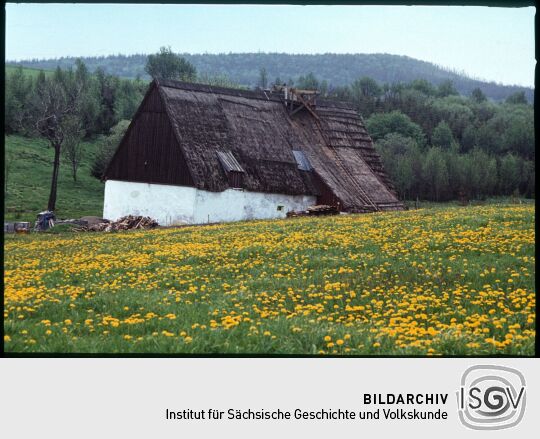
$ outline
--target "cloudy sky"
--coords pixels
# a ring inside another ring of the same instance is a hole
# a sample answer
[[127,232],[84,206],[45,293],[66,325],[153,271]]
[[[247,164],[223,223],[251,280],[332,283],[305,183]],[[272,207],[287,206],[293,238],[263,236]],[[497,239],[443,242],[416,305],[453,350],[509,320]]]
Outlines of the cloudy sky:
[[174,51],[193,53],[256,52],[319,53],[386,53],[409,56],[467,73],[471,76],[503,83],[534,86],[534,8],[365,6],[317,6],[193,5],[7,4],[6,9],[6,58],[10,60],[115,54],[154,53],[162,46],[170,46]]

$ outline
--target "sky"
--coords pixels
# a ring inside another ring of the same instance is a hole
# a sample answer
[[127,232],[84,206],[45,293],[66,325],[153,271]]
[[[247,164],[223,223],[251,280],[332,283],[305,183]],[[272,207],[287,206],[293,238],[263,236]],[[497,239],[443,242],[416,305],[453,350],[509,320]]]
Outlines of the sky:
[[268,52],[303,53],[385,53],[408,56],[466,73],[471,77],[524,86],[534,86],[534,7],[518,8],[424,6],[386,6],[200,5],[39,4],[6,4],[6,60],[13,60],[57,58],[63,56],[94,56],[115,54],[156,53],[161,46],[170,46],[175,52],[188,53]]

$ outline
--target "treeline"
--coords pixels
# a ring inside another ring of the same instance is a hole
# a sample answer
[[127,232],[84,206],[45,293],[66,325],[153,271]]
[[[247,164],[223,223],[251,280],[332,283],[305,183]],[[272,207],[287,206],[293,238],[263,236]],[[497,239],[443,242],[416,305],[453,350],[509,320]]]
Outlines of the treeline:
[[350,86],[331,87],[324,81],[320,83],[312,73],[299,78],[296,85],[301,88],[319,89],[325,97],[351,102],[365,119],[366,127],[382,157],[385,167],[395,184],[399,194],[404,199],[421,199],[437,201],[478,198],[502,195],[516,195],[535,197],[535,158],[534,111],[523,92],[517,92],[511,95],[502,103],[490,102],[480,88],[474,89],[469,96],[461,96],[451,81],[445,81],[436,86],[425,80],[417,80],[407,83],[381,84],[371,78],[366,77],[356,80]]
[[[338,54],[332,53],[316,54],[252,53],[194,54],[180,54],[187,61],[192,64],[201,75],[216,76],[226,76],[236,83],[249,87],[254,87],[258,84],[260,67],[264,67],[271,81],[278,76],[288,82],[297,80],[308,72],[315,72],[317,79],[338,86],[349,85],[359,77],[368,76],[382,83],[410,82],[418,78],[423,78],[436,85],[446,80],[451,80],[461,95],[468,95],[476,88],[481,88],[488,98],[499,101],[518,91],[524,91],[529,101],[533,102],[533,88],[498,84],[469,77],[463,73],[439,67],[431,63],[404,56],[385,54]],[[116,55],[82,58],[92,72],[101,67],[106,73],[123,77],[149,79],[150,75],[145,70],[148,56],[143,53],[133,55]],[[76,57],[65,57],[57,59],[21,61],[23,66],[52,70],[59,66],[64,69],[75,66]]]
[[108,135],[113,126],[123,119],[131,119],[140,103],[148,85],[148,81],[136,80],[127,80],[105,73],[103,69],[98,69],[92,75],[82,61],[78,60],[73,68],[63,70],[57,67],[52,74],[47,75],[41,70],[38,75],[29,75],[21,68],[16,69],[6,76],[5,107],[5,128],[6,134],[12,134],[33,135],[34,127],[28,122],[31,118],[30,110],[41,98],[40,90],[48,80],[72,89],[71,93],[78,92],[77,103],[77,114],[84,129],[84,138],[94,138],[101,134]]
[[[93,139],[100,135],[109,135],[113,127],[123,120],[130,120],[133,116],[140,104],[148,87],[149,81],[138,78],[134,80],[124,79],[105,73],[104,69],[99,68],[92,74],[85,63],[79,59],[74,66],[66,69],[56,68],[52,73],[41,71],[37,74],[28,74],[21,65],[6,75],[5,104],[5,134],[15,134],[30,135],[34,134],[34,127],[27,123],[30,115],[31,104],[40,99],[39,91],[48,79],[80,93],[77,100],[77,114],[81,121],[85,131],[84,138]],[[216,75],[198,74],[194,69],[190,78],[177,78],[206,84],[239,89],[239,85],[224,75]]]
[[[483,90],[476,88],[467,96],[461,95],[450,80],[435,85],[425,80],[383,84],[369,77],[360,78],[345,86],[335,86],[326,81],[319,81],[315,74],[300,75],[296,80],[277,78],[270,80],[267,68],[258,68],[257,85],[265,88],[275,84],[287,83],[296,87],[318,89],[325,98],[350,102],[361,114],[401,198],[441,201],[503,195],[535,196],[535,159],[534,112],[523,91],[510,94],[502,104],[488,100]],[[77,163],[82,159],[76,147],[78,139],[105,136],[98,154],[94,159],[92,174],[99,178],[140,103],[148,85],[148,81],[120,79],[99,69],[92,75],[84,62],[78,60],[73,67],[66,70],[58,68],[49,74],[28,75],[21,67],[6,76],[5,127],[7,134],[40,135],[59,151],[64,148],[73,166],[75,180]],[[188,62],[184,63],[173,57],[169,49],[162,48],[146,65],[146,70],[156,77],[175,78],[229,87],[240,87],[225,75],[213,76],[201,74]]]

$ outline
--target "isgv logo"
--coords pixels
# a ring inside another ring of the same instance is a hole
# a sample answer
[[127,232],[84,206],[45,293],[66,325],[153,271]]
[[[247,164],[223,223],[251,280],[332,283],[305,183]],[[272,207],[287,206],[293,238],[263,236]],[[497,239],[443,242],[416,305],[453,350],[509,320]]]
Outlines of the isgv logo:
[[509,428],[518,424],[524,416],[526,401],[526,387],[525,380],[521,372],[505,366],[477,365],[467,369],[462,376],[460,389],[457,393],[459,417],[461,421],[466,427],[477,430],[497,430]]

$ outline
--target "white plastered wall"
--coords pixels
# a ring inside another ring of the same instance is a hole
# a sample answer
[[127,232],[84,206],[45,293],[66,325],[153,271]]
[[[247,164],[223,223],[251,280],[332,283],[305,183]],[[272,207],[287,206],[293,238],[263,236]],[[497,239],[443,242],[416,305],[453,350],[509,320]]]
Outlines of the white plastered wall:
[[141,183],[111,180],[107,180],[105,184],[104,205],[103,218],[114,220],[127,215],[136,215],[149,216],[155,219],[160,225],[187,224],[193,223],[195,201],[197,189],[190,187]]
[[287,212],[293,210],[304,210],[309,206],[315,204],[316,200],[315,196],[274,194],[243,191],[245,190],[228,189],[222,192],[214,192],[199,190],[193,187],[153,184],[108,180],[105,185],[104,211],[103,216],[108,219],[115,220],[126,215],[140,215],[153,217],[161,225],[190,224],[196,224],[237,221],[241,220],[281,218],[285,217]]

